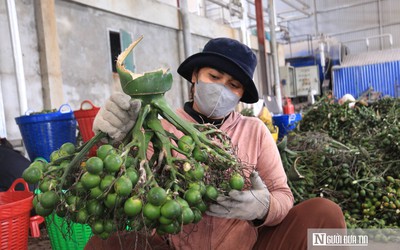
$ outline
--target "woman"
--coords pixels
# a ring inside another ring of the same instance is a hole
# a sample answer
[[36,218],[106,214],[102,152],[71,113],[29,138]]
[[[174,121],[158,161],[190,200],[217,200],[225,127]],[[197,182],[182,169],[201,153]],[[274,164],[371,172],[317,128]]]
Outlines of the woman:
[[[5,138],[0,138],[0,192],[7,191],[16,179],[22,178],[22,174],[25,169],[28,168],[31,163],[28,159],[23,156],[19,151],[15,150],[11,143]],[[26,188],[21,185],[17,185],[14,190],[24,191]],[[30,192],[34,190],[33,185],[29,185]]]
[[[248,191],[231,191],[228,196],[219,196],[216,204],[211,205],[200,223],[187,225],[180,234],[162,238],[156,235],[145,243],[141,237],[133,233],[121,237],[121,242],[116,235],[104,241],[96,237],[92,238],[87,245],[87,249],[102,247],[119,247],[122,242],[122,248],[133,248],[139,244],[142,249],[146,245],[154,249],[307,249],[307,228],[344,228],[345,224],[341,209],[331,201],[320,198],[312,199],[293,207],[293,196],[287,184],[287,180],[276,145],[268,129],[259,119],[241,115],[233,110],[239,102],[254,103],[258,101],[258,92],[252,79],[258,59],[249,47],[235,40],[227,38],[217,38],[209,41],[205,46],[203,51],[187,58],[178,69],[178,73],[192,83],[193,100],[185,104],[183,108],[176,112],[187,121],[201,123],[213,123],[230,137],[233,145],[238,148],[238,157],[247,167],[247,176],[253,185]],[[113,95],[101,109],[94,122],[94,130],[106,132],[111,138],[122,138],[133,125],[126,125],[141,104],[137,101],[130,101],[130,97],[119,93]],[[183,134],[163,119],[163,127],[179,137]]]

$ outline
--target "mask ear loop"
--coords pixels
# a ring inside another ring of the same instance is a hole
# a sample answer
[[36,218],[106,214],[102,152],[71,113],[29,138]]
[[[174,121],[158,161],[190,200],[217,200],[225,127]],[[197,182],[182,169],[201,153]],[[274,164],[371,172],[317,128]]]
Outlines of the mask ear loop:
[[[198,84],[198,79],[196,78],[197,79],[196,82],[193,83],[192,81],[191,92],[191,97],[192,101],[194,101],[194,97],[195,93],[194,94],[195,84]],[[201,120],[203,125],[205,122],[202,116],[198,115],[198,116]]]
[[[197,82],[189,82],[191,83],[190,92],[189,100],[192,101],[194,100],[195,90],[195,85],[196,85],[198,80],[195,81]],[[197,77],[196,78],[197,80]]]
[[197,67],[193,69],[192,76],[192,81],[193,79],[193,73],[195,76],[196,81],[194,82],[190,81],[191,85],[190,92],[189,101],[193,101],[194,99],[195,84],[198,82],[198,73],[199,69]]

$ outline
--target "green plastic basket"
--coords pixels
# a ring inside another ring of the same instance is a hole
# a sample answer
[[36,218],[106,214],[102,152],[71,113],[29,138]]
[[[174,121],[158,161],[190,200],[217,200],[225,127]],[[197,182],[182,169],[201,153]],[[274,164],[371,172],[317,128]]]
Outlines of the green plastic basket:
[[79,250],[83,249],[93,234],[91,229],[89,225],[76,223],[70,223],[70,225],[62,218],[54,214],[46,217],[46,225],[51,245],[53,250]]
[[[68,224],[66,220],[58,216],[54,213],[53,213],[45,218],[46,227],[52,248],[52,250],[82,250],[85,246],[93,234],[91,229],[89,225],[85,224],[76,223],[72,223]],[[39,189],[35,189],[34,193],[36,195],[41,193]]]

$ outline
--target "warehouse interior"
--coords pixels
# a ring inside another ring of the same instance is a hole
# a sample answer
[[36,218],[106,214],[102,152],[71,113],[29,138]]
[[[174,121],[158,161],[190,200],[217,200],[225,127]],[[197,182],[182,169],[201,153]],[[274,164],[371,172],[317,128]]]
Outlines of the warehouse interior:
[[[322,179],[318,185],[313,181],[313,186],[325,185],[327,191],[319,191],[321,196],[333,197],[338,204],[342,198],[347,227],[359,227],[362,219],[365,227],[399,227],[399,222],[388,218],[398,215],[400,207],[399,138],[400,53],[400,5],[397,0],[148,0],[5,0],[0,3],[0,75],[0,137],[5,139],[30,162],[40,156],[51,162],[50,155],[68,141],[82,145],[93,136],[91,129],[86,136],[82,124],[79,115],[91,111],[91,121],[112,94],[124,91],[116,59],[137,38],[144,37],[124,61],[124,67],[135,73],[141,74],[163,68],[171,74],[172,86],[165,93],[165,99],[173,110],[183,107],[191,97],[191,83],[178,74],[177,69],[185,59],[203,50],[205,44],[212,39],[222,37],[234,39],[249,47],[258,58],[253,80],[258,92],[259,102],[249,104],[241,102],[234,109],[244,116],[258,117],[265,123],[277,144],[292,131],[314,130],[314,135],[326,138],[319,144],[326,146],[324,150],[305,148],[287,142],[293,148],[280,155],[291,164],[288,170],[297,172],[296,178],[304,179],[308,170],[300,167],[307,164],[329,165],[344,177],[338,185],[339,174]],[[32,126],[39,124],[40,120],[31,121],[33,115],[48,115],[47,123],[53,113],[74,120],[71,132],[67,126],[53,131],[50,124],[35,131]],[[348,200],[359,198],[341,194],[346,179],[366,194],[361,200],[362,208],[347,205]],[[375,167],[379,173],[368,168],[347,173],[342,171],[342,162],[356,167],[359,155],[365,155],[364,165]],[[307,184],[301,182],[300,189],[291,187],[298,202],[306,197]],[[43,249],[43,242],[30,236],[30,249]],[[329,140],[319,132],[332,130],[329,137],[340,143],[328,149]],[[369,199],[368,192],[374,193],[383,188],[388,189],[375,200]],[[362,125],[369,125],[368,136],[354,130]],[[42,143],[47,147],[45,155],[33,151]],[[54,140],[40,135],[52,132],[58,134]],[[308,153],[310,158],[301,162],[301,151]],[[380,111],[378,103],[393,100]],[[373,210],[369,203],[380,203]],[[327,105],[326,98],[337,108]],[[344,111],[342,103],[349,104]],[[380,215],[371,222],[375,213]],[[357,218],[357,208],[362,215]],[[51,242],[53,249],[58,248]]]

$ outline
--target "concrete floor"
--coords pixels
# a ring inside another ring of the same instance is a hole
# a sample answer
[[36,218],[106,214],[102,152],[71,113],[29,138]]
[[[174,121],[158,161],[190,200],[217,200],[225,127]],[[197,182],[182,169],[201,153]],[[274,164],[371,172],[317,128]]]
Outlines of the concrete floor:
[[41,229],[41,236],[38,238],[34,238],[30,236],[28,238],[28,250],[52,250],[50,240],[45,227],[42,228]]

